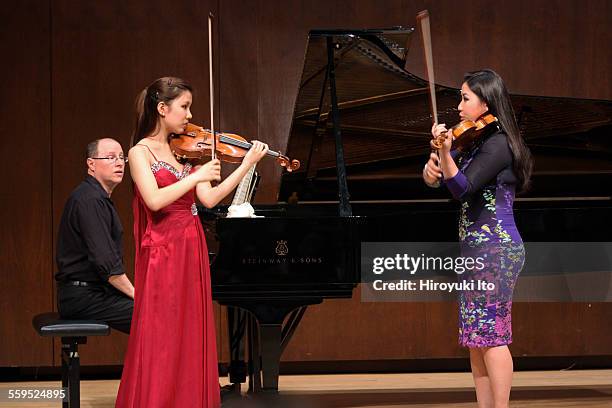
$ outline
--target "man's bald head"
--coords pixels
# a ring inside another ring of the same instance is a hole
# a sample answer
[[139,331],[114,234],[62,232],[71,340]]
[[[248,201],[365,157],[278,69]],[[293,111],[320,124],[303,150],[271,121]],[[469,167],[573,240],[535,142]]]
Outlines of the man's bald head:
[[104,141],[105,142],[114,142],[118,144],[120,143],[115,140],[116,139],[108,138],[100,138],[102,139],[98,139],[91,142],[87,145],[86,154],[86,158],[98,157],[98,149],[100,142]]
[[111,138],[103,138],[90,142],[87,147],[87,158],[88,174],[97,179],[104,188],[110,195],[112,191],[122,180],[124,174],[125,164],[123,150],[119,142]]

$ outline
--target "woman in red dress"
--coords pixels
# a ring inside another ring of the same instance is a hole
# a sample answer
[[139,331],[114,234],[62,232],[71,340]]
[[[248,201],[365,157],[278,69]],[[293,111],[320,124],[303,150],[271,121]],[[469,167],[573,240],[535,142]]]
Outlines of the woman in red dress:
[[135,249],[135,304],[129,341],[116,407],[161,407],[216,408],[220,406],[217,353],[207,246],[201,224],[197,215],[196,198],[207,207],[212,208],[234,189],[250,167],[256,163],[266,154],[267,145],[255,141],[239,167],[222,182],[212,188],[210,181],[220,180],[220,162],[214,159],[202,166],[192,168],[190,164],[181,165],[172,154],[168,139],[170,134],[183,132],[191,117],[192,87],[179,78],[165,77],[156,80],[140,93],[137,103],[138,116],[128,157],[135,192],[133,203]]

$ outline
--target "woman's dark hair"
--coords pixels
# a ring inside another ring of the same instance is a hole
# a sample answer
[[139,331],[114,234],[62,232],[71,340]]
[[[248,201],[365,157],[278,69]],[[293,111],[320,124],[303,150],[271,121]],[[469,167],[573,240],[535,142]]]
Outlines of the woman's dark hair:
[[168,105],[176,98],[186,91],[193,92],[191,86],[182,79],[174,77],[163,77],[156,80],[147,87],[141,91],[136,100],[136,107],[137,115],[136,122],[130,145],[133,146],[142,139],[155,131],[158,125],[158,115],[157,106],[161,101]]
[[479,71],[469,72],[464,76],[464,81],[468,86],[487,106],[490,113],[497,117],[503,131],[507,134],[509,141],[509,145],[513,155],[513,166],[514,172],[518,179],[517,187],[519,192],[528,189],[533,166],[533,162],[531,154],[520,134],[519,128],[515,118],[514,112],[507,89],[501,77],[495,71],[488,69],[484,69]]

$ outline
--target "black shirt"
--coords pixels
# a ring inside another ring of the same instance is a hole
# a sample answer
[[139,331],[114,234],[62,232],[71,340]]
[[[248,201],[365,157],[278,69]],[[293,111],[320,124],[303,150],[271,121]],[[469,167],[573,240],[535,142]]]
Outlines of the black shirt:
[[121,223],[113,203],[108,194],[97,180],[89,174],[86,179],[72,192],[64,208],[59,228],[56,258],[58,269],[55,277],[57,281],[75,280],[93,282],[98,281],[108,281],[110,275],[120,275],[124,273],[122,240],[123,230]]

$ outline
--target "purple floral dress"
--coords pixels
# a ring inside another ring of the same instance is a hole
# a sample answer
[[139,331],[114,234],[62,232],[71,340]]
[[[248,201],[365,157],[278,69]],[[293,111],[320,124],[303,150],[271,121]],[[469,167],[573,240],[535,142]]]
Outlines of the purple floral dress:
[[466,347],[492,347],[510,344],[512,340],[511,315],[512,295],[516,282],[525,260],[525,252],[522,240],[514,221],[513,204],[517,179],[513,170],[513,158],[506,134],[501,131],[496,132],[481,140],[469,151],[452,153],[460,172],[444,183],[455,199],[461,202],[459,225],[459,234],[462,256],[483,259],[484,268],[474,268],[459,276],[460,280],[488,282],[495,285],[494,290],[477,289],[461,292],[459,300],[459,343]]

